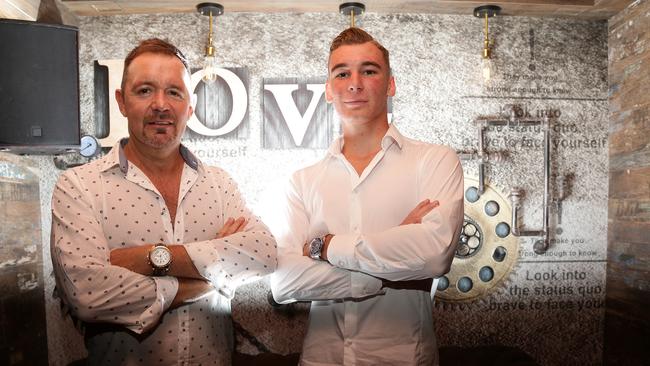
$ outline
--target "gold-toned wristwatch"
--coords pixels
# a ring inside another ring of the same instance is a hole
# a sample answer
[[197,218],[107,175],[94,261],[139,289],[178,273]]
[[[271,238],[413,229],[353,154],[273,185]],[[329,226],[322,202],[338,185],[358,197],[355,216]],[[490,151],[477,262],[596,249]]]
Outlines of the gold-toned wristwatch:
[[163,244],[157,244],[149,251],[147,259],[152,268],[154,276],[161,276],[165,275],[168,271],[171,265],[173,258],[171,250],[167,246]]

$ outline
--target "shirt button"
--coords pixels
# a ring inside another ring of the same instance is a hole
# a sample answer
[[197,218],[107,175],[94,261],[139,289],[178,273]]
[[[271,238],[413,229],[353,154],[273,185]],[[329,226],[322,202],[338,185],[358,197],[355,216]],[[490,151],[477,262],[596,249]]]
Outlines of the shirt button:
[[351,346],[352,345],[352,341],[350,339],[346,339],[344,343],[346,347],[347,346]]
[[341,267],[343,267],[344,263],[342,260],[340,261],[338,261],[338,265]]

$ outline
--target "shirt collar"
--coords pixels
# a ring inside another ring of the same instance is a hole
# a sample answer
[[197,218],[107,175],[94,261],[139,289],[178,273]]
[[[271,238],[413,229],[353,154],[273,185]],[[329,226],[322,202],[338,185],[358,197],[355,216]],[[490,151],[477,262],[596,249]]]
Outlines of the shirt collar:
[[[389,124],[389,128],[384,136],[381,141],[381,149],[385,151],[389,149],[391,145],[395,144],[400,149],[402,148],[404,140],[404,136],[398,130],[394,123]],[[332,156],[340,155],[342,151],[344,145],[344,141],[343,136],[339,136],[330,146],[328,150],[328,154]]]
[[404,137],[399,131],[396,127],[394,123],[391,123],[385,135],[382,139],[381,144],[382,150],[386,151],[394,142],[401,151],[404,141]]
[[[117,165],[125,175],[128,171],[128,161],[123,147],[128,143],[128,138],[123,138],[115,144],[111,150],[103,160],[101,170],[105,171]],[[179,150],[186,164],[195,170],[198,170],[199,165],[199,161],[193,153],[183,145],[181,143]]]

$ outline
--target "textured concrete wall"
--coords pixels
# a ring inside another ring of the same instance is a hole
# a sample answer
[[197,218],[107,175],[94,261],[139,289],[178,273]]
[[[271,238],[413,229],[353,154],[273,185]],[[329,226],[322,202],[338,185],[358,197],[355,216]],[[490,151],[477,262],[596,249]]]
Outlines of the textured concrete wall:
[[[607,142],[607,23],[600,22],[501,16],[490,23],[495,42],[495,79],[488,85],[481,84],[479,67],[482,42],[482,22],[472,16],[367,13],[359,21],[359,25],[374,35],[391,51],[391,64],[397,80],[397,94],[393,101],[394,121],[406,135],[427,141],[447,144],[458,150],[470,150],[478,145],[473,120],[481,115],[508,113],[534,117],[549,115],[556,116],[552,142],[552,246],[545,255],[534,254],[531,247],[537,238],[505,238],[511,248],[508,267],[500,267],[488,259],[456,259],[456,267],[475,269],[491,264],[504,275],[498,280],[482,284],[484,293],[470,301],[438,301],[434,310],[440,345],[468,347],[496,345],[518,348],[543,365],[572,364],[593,365],[601,361],[606,249],[608,173]],[[202,150],[206,161],[222,166],[234,176],[254,209],[264,214],[268,188],[285,179],[290,172],[321,157],[325,150],[304,149],[262,149],[262,79],[292,77],[308,79],[325,76],[328,43],[348,22],[335,12],[314,14],[276,14],[228,13],[217,18],[215,43],[219,65],[249,69],[249,133],[245,139],[189,139],[185,141],[194,150]],[[141,39],[154,36],[167,38],[183,49],[194,67],[199,67],[204,45],[207,18],[195,14],[80,18],[80,67],[82,128],[87,132],[94,132],[93,60],[122,58]],[[510,210],[506,196],[512,186],[526,189],[522,221],[530,228],[540,228],[542,219],[542,133],[536,128],[504,128],[487,131],[488,151],[508,150],[509,158],[486,169],[489,193],[500,202],[503,214]],[[240,327],[237,350],[251,354],[267,351],[285,354],[299,352],[306,316],[304,305],[276,312],[267,303],[268,284],[264,281],[241,288],[233,302],[233,317]],[[56,301],[51,298],[53,283],[50,263],[45,261],[45,286],[50,362],[58,365],[84,356],[82,342],[68,320],[61,319]],[[49,197],[58,172],[49,157],[33,157],[40,170],[44,243],[49,239]],[[494,230],[496,220],[480,213],[483,207],[473,207],[473,218],[485,231]],[[464,163],[466,177],[477,177],[477,163],[471,160]],[[209,153],[226,149],[233,154]],[[49,248],[44,246],[44,258],[49,258]]]
[[609,155],[610,162],[607,288],[607,308],[605,332],[605,359],[608,364],[641,364],[648,361],[647,339],[650,339],[650,317],[647,311],[650,301],[650,135],[650,0],[638,1],[611,19],[609,25],[610,140]]
[[34,365],[47,363],[47,350],[45,304],[43,293],[43,271],[41,225],[41,202],[39,198],[39,178],[33,162],[28,159],[0,152],[0,363],[4,365]]

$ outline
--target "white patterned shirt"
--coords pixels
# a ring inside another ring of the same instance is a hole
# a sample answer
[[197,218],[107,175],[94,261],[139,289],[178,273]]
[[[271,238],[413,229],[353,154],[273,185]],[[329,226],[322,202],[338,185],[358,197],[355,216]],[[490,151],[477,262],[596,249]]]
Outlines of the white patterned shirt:
[[[52,257],[59,295],[72,314],[87,324],[86,339],[90,365],[167,365],[230,364],[233,336],[230,314],[230,301],[237,286],[271,273],[276,267],[276,242],[265,225],[247,209],[235,182],[221,169],[204,165],[182,145],[179,150],[185,161],[180,186],[177,211],[174,226],[162,196],[143,172],[127,160],[123,150],[126,139],[114,147],[105,157],[63,173],[56,184],[52,200]],[[183,244],[197,270],[218,290],[194,303],[169,310],[178,289],[178,279],[170,276],[154,277],[142,275],[109,263],[111,249],[154,244]],[[250,219],[245,231],[219,239],[214,238],[229,217]]]
[[[382,288],[381,278],[394,281],[415,280],[438,277],[448,272],[454,255],[463,218],[463,171],[457,156],[451,148],[411,140],[402,136],[392,124],[381,142],[381,149],[360,176],[342,154],[343,138],[336,139],[323,160],[293,174],[287,193],[287,204],[283,226],[273,227],[278,243],[278,268],[271,278],[272,291],[277,303],[312,300],[307,336],[304,340],[301,365],[427,365],[438,364],[430,294],[420,290]],[[326,234],[334,234],[327,251],[328,262],[313,260],[302,255],[303,243]],[[422,223],[399,226],[402,221],[417,204],[428,198],[441,204],[424,217]]]

